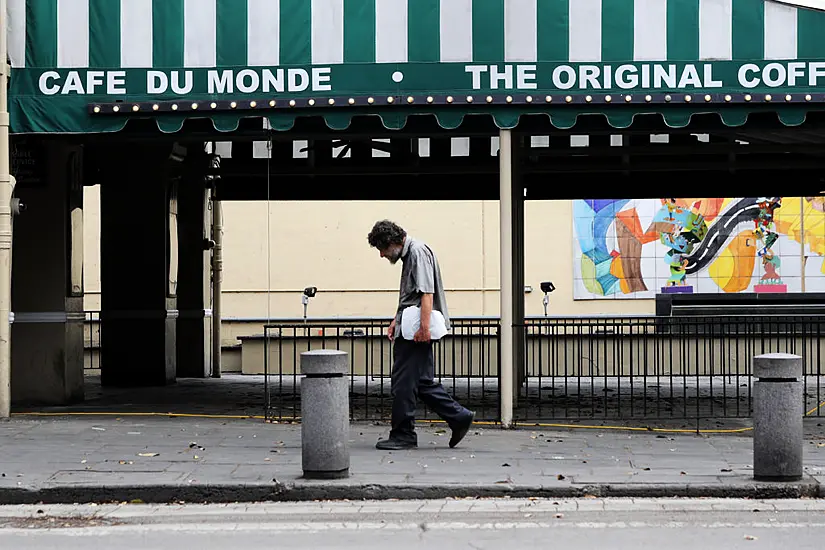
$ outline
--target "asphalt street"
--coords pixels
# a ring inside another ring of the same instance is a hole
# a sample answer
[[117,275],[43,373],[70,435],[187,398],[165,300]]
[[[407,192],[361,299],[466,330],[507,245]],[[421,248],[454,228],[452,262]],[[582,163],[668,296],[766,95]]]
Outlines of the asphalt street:
[[819,548],[825,532],[825,501],[810,499],[764,501],[725,499],[585,499],[563,500],[523,499],[464,499],[420,501],[383,501],[198,505],[143,505],[139,504],[23,506],[0,507],[0,548],[82,550],[124,550],[197,548],[202,549],[242,548],[252,550],[260,548],[369,549],[446,548],[499,549],[508,545],[540,545],[572,549],[601,547],[619,550],[661,546],[674,550],[703,548],[746,549],[792,547],[796,550]]

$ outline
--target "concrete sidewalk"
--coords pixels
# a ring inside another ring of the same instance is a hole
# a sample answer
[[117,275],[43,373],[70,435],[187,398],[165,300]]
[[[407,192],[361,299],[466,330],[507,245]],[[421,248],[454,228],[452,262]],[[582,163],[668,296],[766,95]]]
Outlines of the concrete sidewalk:
[[426,498],[508,496],[517,497],[551,497],[610,496],[643,497],[671,496],[781,498],[825,496],[825,431],[814,422],[806,423],[806,478],[797,483],[757,483],[752,480],[752,441],[748,433],[703,435],[588,429],[541,431],[522,430],[508,431],[484,427],[475,428],[457,449],[448,449],[449,433],[439,426],[419,426],[419,449],[411,451],[384,452],[374,449],[375,442],[388,431],[386,426],[354,424],[351,431],[352,477],[338,481],[301,480],[300,426],[267,424],[254,420],[220,420],[193,418],[76,416],[72,417],[16,417],[0,426],[0,504],[102,502],[106,501],[185,502],[247,502],[275,500]]

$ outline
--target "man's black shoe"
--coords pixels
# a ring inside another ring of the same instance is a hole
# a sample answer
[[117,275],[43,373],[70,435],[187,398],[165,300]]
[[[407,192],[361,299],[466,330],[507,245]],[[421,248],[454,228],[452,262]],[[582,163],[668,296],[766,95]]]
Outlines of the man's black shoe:
[[417,448],[417,443],[407,442],[391,439],[384,440],[377,441],[376,448],[380,450],[404,450]]
[[453,429],[451,438],[449,444],[449,448],[454,448],[461,442],[468,432],[473,422],[475,414],[472,410],[470,418],[466,424],[460,427]]

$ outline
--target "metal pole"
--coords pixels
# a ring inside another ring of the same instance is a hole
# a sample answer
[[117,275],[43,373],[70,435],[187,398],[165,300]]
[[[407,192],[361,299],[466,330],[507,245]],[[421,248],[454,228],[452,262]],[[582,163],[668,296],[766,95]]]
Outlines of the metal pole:
[[222,261],[222,203],[213,194],[212,203],[212,239],[214,243],[212,255],[212,328],[213,335],[212,340],[212,369],[211,376],[216,379],[221,377],[221,324]]
[[800,249],[801,271],[801,292],[806,292],[806,284],[805,269],[806,265],[805,250],[805,204],[806,200],[805,197],[800,197]]
[[510,130],[500,130],[500,270],[500,315],[501,319],[500,334],[500,363],[499,367],[501,423],[503,428],[511,428],[513,423],[513,379],[514,375],[513,362],[514,338],[513,319],[513,269],[512,210],[512,136]]
[[0,418],[10,417],[11,401],[11,274],[12,242],[12,219],[11,202],[14,186],[14,179],[10,173],[9,119],[7,90],[10,67],[7,61],[7,27],[8,23],[7,0],[0,0]]

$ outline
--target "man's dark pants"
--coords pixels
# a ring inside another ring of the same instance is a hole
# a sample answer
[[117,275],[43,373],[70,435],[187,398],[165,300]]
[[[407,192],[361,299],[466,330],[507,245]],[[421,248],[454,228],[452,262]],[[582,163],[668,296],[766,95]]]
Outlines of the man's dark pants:
[[444,420],[453,429],[465,425],[471,418],[472,413],[457,402],[448,394],[441,384],[434,381],[433,343],[420,343],[397,338],[394,344],[394,361],[391,378],[391,391],[393,398],[391,439],[404,442],[417,443],[417,436],[414,430],[414,419],[418,397],[428,407]]

